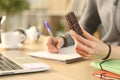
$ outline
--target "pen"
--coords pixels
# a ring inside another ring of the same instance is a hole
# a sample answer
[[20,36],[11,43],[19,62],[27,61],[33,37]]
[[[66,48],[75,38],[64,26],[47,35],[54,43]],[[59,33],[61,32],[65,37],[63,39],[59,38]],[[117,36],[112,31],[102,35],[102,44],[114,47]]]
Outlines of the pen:
[[53,44],[56,46],[56,44],[53,38],[54,38],[54,37],[51,30],[50,26],[47,21],[45,21],[45,25],[48,31],[48,32],[52,39]]

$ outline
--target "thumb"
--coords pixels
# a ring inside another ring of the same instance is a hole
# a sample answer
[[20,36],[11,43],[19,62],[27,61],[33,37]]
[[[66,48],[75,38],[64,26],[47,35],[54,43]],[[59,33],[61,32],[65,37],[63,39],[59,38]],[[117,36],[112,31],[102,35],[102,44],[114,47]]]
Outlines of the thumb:
[[57,46],[55,46],[59,49],[63,46],[62,41],[61,39],[58,39]]

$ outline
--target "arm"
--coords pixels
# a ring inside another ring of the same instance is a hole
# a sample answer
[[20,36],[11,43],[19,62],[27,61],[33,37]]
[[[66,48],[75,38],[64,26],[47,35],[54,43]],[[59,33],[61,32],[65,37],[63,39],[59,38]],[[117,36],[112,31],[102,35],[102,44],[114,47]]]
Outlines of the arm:
[[[70,33],[75,42],[75,51],[79,54],[85,58],[90,58],[91,57],[92,58],[96,56],[97,57],[101,59],[105,58],[108,54],[109,50],[109,47],[106,45],[108,44],[106,44],[100,40],[91,35],[83,29],[82,28],[85,37],[87,38],[84,38],[78,35],[73,31],[70,31]],[[111,53],[109,57],[111,59],[116,58],[120,58],[120,54],[119,56],[120,53],[119,48],[120,50],[120,46],[112,46],[111,44]]]
[[[88,0],[85,11],[84,12],[80,21],[80,25],[84,26],[85,30],[86,30],[90,33],[93,34],[97,28],[97,27],[100,23],[100,20],[98,15],[96,3],[94,2],[97,0]],[[74,44],[74,41],[69,33],[67,33],[65,34],[63,40],[61,37],[61,40],[58,40],[56,37],[56,43],[60,43],[58,44],[63,43],[64,46],[63,47],[69,46]],[[50,39],[48,40],[46,46],[47,44],[47,49],[51,50],[50,49],[52,48],[49,49],[50,41],[52,41]],[[53,52],[58,52],[58,48],[56,48],[57,49]],[[56,47],[52,47],[54,48]]]
[[80,24],[81,25],[82,25],[87,32],[91,34],[95,34],[94,33],[98,27],[101,23],[98,12],[97,7],[97,5],[96,0],[87,0],[87,2],[85,10],[79,22]]
[[[91,34],[95,34],[94,33],[98,27],[101,23],[98,12],[97,7],[95,0],[88,0],[87,3],[85,10],[81,18],[79,24],[80,22],[80,26],[81,24],[87,32]],[[73,45],[74,43],[74,41],[69,34],[68,32],[66,35],[65,33],[66,42],[68,42],[64,44],[67,44],[65,46]]]
[[112,58],[116,58],[120,59],[120,46],[111,46],[112,52],[111,50],[110,60]]

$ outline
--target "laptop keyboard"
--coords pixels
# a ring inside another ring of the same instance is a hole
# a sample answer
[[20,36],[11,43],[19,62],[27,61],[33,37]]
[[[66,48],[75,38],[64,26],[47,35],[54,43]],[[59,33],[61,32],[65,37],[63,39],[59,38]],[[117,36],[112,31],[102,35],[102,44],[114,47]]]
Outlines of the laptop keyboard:
[[0,71],[4,71],[13,70],[24,69],[18,65],[14,62],[9,59],[1,54],[0,55]]

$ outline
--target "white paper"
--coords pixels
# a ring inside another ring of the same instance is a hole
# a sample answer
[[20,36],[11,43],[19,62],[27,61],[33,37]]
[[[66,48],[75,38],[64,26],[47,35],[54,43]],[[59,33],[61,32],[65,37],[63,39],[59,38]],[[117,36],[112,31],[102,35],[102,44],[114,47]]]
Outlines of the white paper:
[[46,51],[42,51],[36,52],[30,54],[28,54],[32,56],[39,57],[49,59],[59,60],[60,61],[64,61],[73,59],[77,58],[81,58],[81,56],[77,53],[75,53],[74,48],[74,46],[69,46],[71,47],[61,48],[59,52],[60,53],[50,53]]

